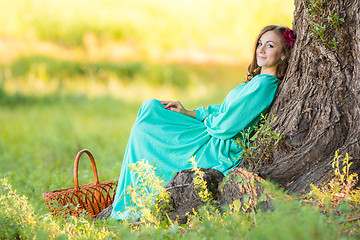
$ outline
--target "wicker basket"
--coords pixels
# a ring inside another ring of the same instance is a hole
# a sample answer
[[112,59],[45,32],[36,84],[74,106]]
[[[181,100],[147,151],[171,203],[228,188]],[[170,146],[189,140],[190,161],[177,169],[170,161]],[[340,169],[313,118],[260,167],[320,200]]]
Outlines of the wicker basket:
[[[84,149],[77,154],[74,165],[74,188],[65,189],[48,192],[42,194],[46,204],[49,208],[51,213],[54,215],[59,215],[65,217],[70,215],[74,215],[78,217],[80,213],[85,211],[85,214],[89,214],[94,219],[100,212],[112,204],[115,196],[117,184],[117,180],[113,180],[104,182],[99,182],[95,161],[93,155],[88,150]],[[89,184],[80,186],[78,184],[78,167],[79,159],[82,153],[85,153],[89,156],[91,163],[95,181]]]

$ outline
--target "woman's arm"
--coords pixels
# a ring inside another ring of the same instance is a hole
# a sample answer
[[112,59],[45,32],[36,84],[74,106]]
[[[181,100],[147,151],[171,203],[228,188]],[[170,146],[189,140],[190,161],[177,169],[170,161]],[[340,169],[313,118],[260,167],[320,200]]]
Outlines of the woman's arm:
[[179,101],[161,101],[161,104],[165,105],[166,109],[181,113],[188,116],[196,119],[205,123],[206,118],[211,114],[215,112],[218,112],[221,106],[222,105],[209,105],[205,111],[205,107],[200,107],[194,110],[189,110],[185,109]]
[[274,79],[264,76],[262,77],[258,77],[256,81],[254,79],[234,97],[228,100],[225,107],[218,112],[209,115],[206,120],[205,123],[208,133],[214,137],[222,139],[228,139],[233,137],[242,130],[249,126],[255,125],[258,121],[260,119],[261,113],[268,110],[275,96],[278,86],[276,77]]
[[185,109],[179,101],[161,101],[161,104],[165,105],[165,107],[166,109],[180,113],[190,117],[195,118],[196,114],[197,113],[193,110],[189,110]]
[[209,115],[220,111],[221,105],[209,105],[206,110],[204,107],[200,107],[196,109],[195,110],[195,118],[200,121],[205,122],[205,120]]

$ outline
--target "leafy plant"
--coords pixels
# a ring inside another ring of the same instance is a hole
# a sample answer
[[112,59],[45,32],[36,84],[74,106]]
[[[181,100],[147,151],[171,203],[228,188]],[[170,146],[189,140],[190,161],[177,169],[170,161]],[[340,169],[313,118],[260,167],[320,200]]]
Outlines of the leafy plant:
[[[346,196],[348,194],[350,190],[356,183],[358,178],[357,174],[350,174],[350,168],[352,164],[352,162],[350,162],[351,156],[350,158],[347,152],[345,156],[339,155],[337,151],[339,150],[335,151],[335,156],[333,160],[332,167],[334,170],[335,177],[340,178],[340,185],[344,188]],[[343,158],[342,161],[342,166],[340,166],[341,158]]]
[[12,188],[7,179],[0,179],[0,239],[71,239],[104,239],[114,234],[108,230],[108,229],[100,225],[95,226],[94,221],[84,218],[84,214],[78,218],[73,216],[67,217],[65,221],[63,218],[54,218],[49,214],[38,216],[34,213],[33,206],[28,203],[28,199],[24,196],[19,196]]
[[335,29],[339,29],[340,27],[340,23],[344,23],[344,18],[339,18],[338,13],[332,14],[330,8],[329,10],[329,16],[327,17],[328,23],[331,23],[331,27]]
[[350,161],[351,157],[346,152],[345,156],[339,155],[337,150],[333,159],[332,163],[332,167],[334,170],[334,176],[329,183],[323,186],[317,187],[311,183],[311,189],[310,198],[314,201],[319,203],[320,205],[329,209],[332,207],[339,205],[341,201],[346,200],[353,201],[354,191],[350,191],[355,185],[358,179],[357,174],[350,174],[350,167],[352,164]]
[[[248,169],[254,169],[267,163],[272,157],[272,152],[271,148],[278,145],[283,138],[283,134],[271,128],[271,124],[272,124],[276,121],[277,117],[276,115],[272,115],[269,120],[266,113],[266,115],[261,115],[260,123],[252,130],[248,128],[239,133],[241,134],[241,138],[237,138],[236,142],[243,148],[242,158],[246,161],[249,166]],[[263,152],[261,147],[267,150]]]
[[313,28],[312,29],[311,35],[319,37],[314,41],[322,41],[325,46],[332,48],[337,49],[337,45],[339,42],[334,36],[336,32],[334,31],[340,29],[340,25],[345,22],[344,18],[339,17],[339,13],[332,13],[329,8],[326,12],[326,7],[328,0],[307,0],[307,14],[310,18],[310,22]]
[[302,205],[299,201],[295,200],[296,201],[272,201],[276,211],[267,213],[257,217],[258,221],[257,226],[250,230],[246,236],[246,239],[291,239],[304,239],[308,240],[327,239],[338,239],[337,233],[339,232],[339,226],[335,224],[329,225],[329,219],[315,208],[308,205]]
[[129,208],[136,216],[139,215],[141,221],[146,224],[160,224],[161,218],[170,210],[169,199],[169,194],[164,187],[164,181],[157,176],[155,172],[155,167],[151,165],[145,160],[141,160],[135,163],[129,164],[129,168],[132,174],[136,176],[137,185],[128,187],[128,193],[131,197],[131,201],[133,204]]
[[4,239],[30,238],[35,235],[38,229],[36,229],[37,221],[32,206],[27,203],[26,197],[22,197],[18,196],[6,179],[1,179],[0,186],[0,223],[1,221],[0,230],[0,236]]
[[213,201],[212,195],[211,194],[207,186],[207,182],[204,179],[204,172],[199,169],[195,160],[195,157],[192,157],[189,161],[193,166],[193,170],[196,176],[193,180],[194,182],[195,187],[198,191],[199,196],[202,200],[205,203],[209,203]]
[[346,152],[345,156],[339,155],[337,150],[332,162],[332,167],[334,171],[334,176],[329,183],[322,185],[318,187],[312,184],[310,185],[311,189],[310,193],[303,196],[301,201],[314,205],[319,206],[322,212],[326,213],[329,217],[329,219],[337,224],[342,224],[342,227],[352,235],[359,234],[358,226],[355,221],[360,220],[360,189],[354,189],[358,179],[358,175],[354,173],[350,174],[350,168],[352,164],[350,161],[351,157]]

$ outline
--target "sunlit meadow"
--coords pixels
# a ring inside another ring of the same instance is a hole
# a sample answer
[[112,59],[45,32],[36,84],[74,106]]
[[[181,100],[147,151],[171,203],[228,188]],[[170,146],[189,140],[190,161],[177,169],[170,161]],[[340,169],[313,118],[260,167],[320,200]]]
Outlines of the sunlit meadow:
[[[179,227],[175,224],[163,229],[159,227],[132,228],[112,222],[97,225],[83,219],[53,220],[40,193],[73,186],[73,166],[76,153],[83,148],[89,149],[94,155],[101,181],[118,178],[129,133],[141,102],[150,98],[180,100],[188,109],[211,104],[219,104],[231,89],[242,83],[254,48],[254,39],[261,28],[270,24],[279,24],[291,27],[294,8],[293,0],[127,0],[0,0],[0,145],[0,202],[0,234],[29,238],[88,239],[182,239],[213,239],[228,236],[232,239],[244,238],[261,239],[301,237],[311,239],[322,236],[328,239],[336,238],[341,221],[327,218],[316,209],[302,206],[298,202],[289,204],[277,203],[278,211],[251,216],[240,211],[223,215],[216,214],[194,220],[188,225]],[[80,185],[94,181],[89,160],[82,156],[79,168]],[[272,227],[275,220],[279,228]]]
[[[253,40],[262,27],[269,24],[279,24],[291,26],[294,5],[292,1],[269,0],[265,1],[176,0],[172,1],[158,0],[80,0],[76,1],[64,0],[0,0],[0,20],[3,24],[0,30],[0,107],[0,147],[1,177],[8,177],[15,188],[29,197],[31,202],[42,212],[46,211],[41,200],[41,192],[72,185],[72,162],[76,152],[82,148],[88,148],[95,154],[102,179],[112,179],[117,177],[128,136],[138,108],[143,100],[150,98],[165,99],[180,99],[188,109],[203,105],[220,103],[228,91],[242,82],[246,72],[246,66],[253,50]],[[91,173],[84,158],[80,176],[84,183],[91,181]]]

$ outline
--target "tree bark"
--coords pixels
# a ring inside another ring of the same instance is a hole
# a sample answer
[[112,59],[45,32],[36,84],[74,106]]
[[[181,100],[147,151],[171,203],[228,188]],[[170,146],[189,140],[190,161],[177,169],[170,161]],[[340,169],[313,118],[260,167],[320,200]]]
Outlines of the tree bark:
[[[173,210],[167,214],[171,220],[177,220],[181,224],[186,223],[189,214],[193,214],[193,212],[198,210],[204,203],[199,195],[199,191],[195,185],[194,178],[197,176],[192,169],[186,169],[188,170],[183,170],[176,174],[171,180],[165,187],[169,193],[170,197],[170,204]],[[218,185],[222,180],[224,176],[222,173],[217,170],[213,169],[209,169],[199,168],[204,174],[203,178],[206,182],[206,185],[213,199],[218,199],[219,197]]]
[[[233,204],[235,200],[239,200],[239,205],[240,209],[246,212],[256,211],[260,208],[263,212],[266,211],[273,210],[273,207],[271,203],[272,196],[267,193],[261,183],[266,182],[256,174],[254,172],[250,172],[242,168],[234,168],[228,176],[228,180],[227,181],[224,179],[223,183],[219,185],[220,196],[218,200],[220,205],[226,205]],[[264,195],[263,199],[260,198]]]
[[339,18],[345,18],[338,29],[333,29],[327,26],[324,37],[330,40],[334,38],[339,42],[336,49],[318,40],[316,34],[310,35],[314,26],[307,10],[311,7],[308,1],[296,0],[293,27],[297,34],[297,38],[286,76],[280,85],[278,95],[268,116],[275,114],[279,117],[272,127],[284,134],[286,143],[292,146],[291,152],[280,148],[273,148],[273,157],[271,163],[256,169],[260,176],[274,180],[291,192],[307,190],[310,183],[317,185],[330,179],[332,171],[331,164],[336,150],[339,149],[339,154],[348,153],[352,158],[353,164],[350,169],[356,173],[360,173],[360,44],[360,7],[359,0],[336,0],[332,1],[318,0],[324,10],[320,16],[324,22],[330,17],[337,13]]
[[[237,207],[243,211],[250,212],[260,210],[265,211],[272,210],[273,208],[270,201],[273,197],[267,194],[261,184],[264,180],[254,173],[241,168],[233,169],[232,174],[228,175],[228,179],[223,181],[224,176],[219,170],[199,168],[204,174],[203,178],[206,182],[206,184],[212,199],[207,203],[214,204],[218,207],[227,204],[232,204],[235,200],[239,200]],[[176,220],[180,224],[186,223],[188,216],[192,214],[205,204],[199,195],[199,190],[194,182],[194,178],[197,176],[192,169],[180,171],[165,187],[168,191],[170,195],[170,204],[172,209],[167,215],[172,221]]]

